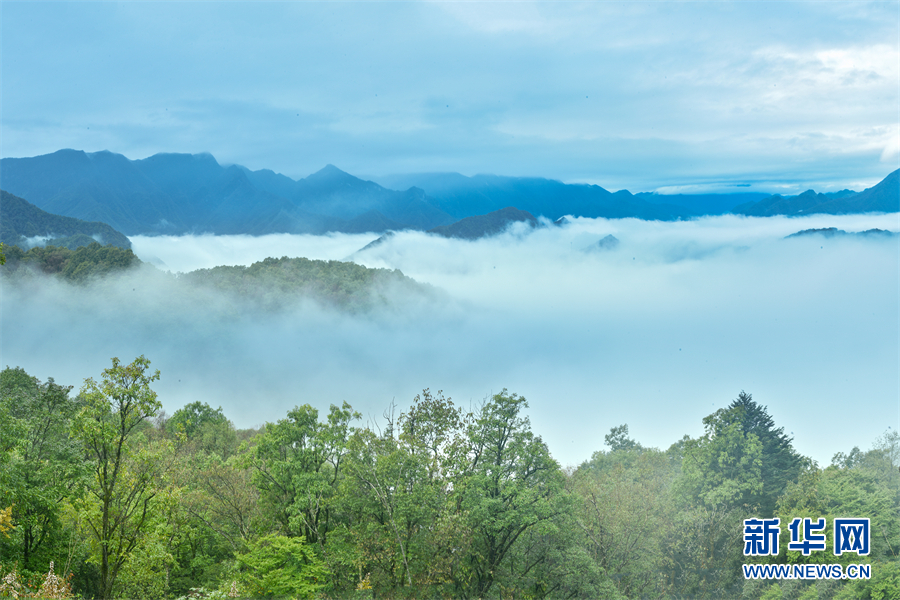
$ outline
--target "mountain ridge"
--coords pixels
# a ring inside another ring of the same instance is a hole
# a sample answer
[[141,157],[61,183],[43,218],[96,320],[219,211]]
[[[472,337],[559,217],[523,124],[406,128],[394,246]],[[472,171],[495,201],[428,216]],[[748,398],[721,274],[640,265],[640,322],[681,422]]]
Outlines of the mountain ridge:
[[808,190],[796,196],[773,195],[755,202],[747,203],[735,207],[733,213],[761,217],[780,215],[793,216],[815,214],[847,214],[873,212],[883,212],[887,213],[900,211],[900,168],[887,175],[879,184],[856,193],[846,189],[832,194],[817,193],[813,190]]
[[567,215],[595,218],[632,218],[669,221],[730,212],[750,216],[900,211],[900,170],[893,172],[877,185],[858,193],[848,190],[820,195],[811,190],[792,197],[762,196],[758,193],[665,196],[621,190],[612,192],[594,184],[566,184],[556,180],[534,177],[511,177],[483,174],[467,177],[454,172],[382,177],[380,183],[359,178],[330,163],[299,181],[267,169],[254,171],[239,165],[221,165],[212,154],[159,153],[136,161],[106,150],[95,153],[66,149],[37,157],[0,159],[3,188],[49,213],[108,224],[127,235],[204,233],[261,235],[272,233],[319,234],[330,232],[358,233],[408,229],[427,231],[452,224],[464,218],[488,214],[510,207],[555,221]]
[[[78,150],[64,149],[54,153],[30,158],[5,158],[0,161],[0,171],[4,188],[50,213],[87,220],[105,222],[128,235],[201,233],[236,234],[359,232],[360,227],[380,227],[426,229],[452,223],[455,219],[434,206],[421,190],[394,191],[355,177],[331,165],[305,179],[296,181],[270,171],[254,172],[238,165],[223,166],[210,154],[159,153],[147,158],[133,161],[108,151],[89,153]],[[373,218],[371,212],[376,210],[383,217]]]
[[17,245],[27,249],[27,238],[45,237],[48,245],[62,246],[73,250],[78,247],[87,246],[97,241],[124,249],[131,249],[131,242],[126,236],[105,223],[99,222],[90,222],[70,217],[57,215],[44,211],[26,200],[4,190],[0,190],[0,242],[11,246]]

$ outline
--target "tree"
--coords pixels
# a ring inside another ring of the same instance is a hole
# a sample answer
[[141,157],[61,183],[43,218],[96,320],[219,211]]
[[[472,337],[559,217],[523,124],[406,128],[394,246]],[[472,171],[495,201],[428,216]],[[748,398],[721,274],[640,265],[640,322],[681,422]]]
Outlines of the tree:
[[11,506],[10,517],[16,524],[16,553],[21,559],[21,566],[27,570],[45,570],[52,559],[45,551],[43,558],[36,561],[37,553],[54,544],[59,536],[61,502],[74,491],[85,475],[78,444],[68,437],[70,421],[77,409],[77,403],[69,397],[70,386],[60,386],[51,378],[43,384],[20,368],[5,368],[0,375],[0,506]]
[[345,402],[341,408],[332,405],[326,423],[318,422],[318,411],[309,405],[296,407],[288,413],[288,417],[268,426],[253,450],[251,461],[256,470],[254,480],[261,493],[261,499],[269,510],[269,514],[285,535],[302,535],[310,542],[324,548],[327,536],[332,527],[332,499],[342,474],[342,465],[350,432],[350,421],[361,417]]
[[638,451],[642,450],[642,446],[633,439],[628,438],[628,424],[623,425],[611,428],[610,433],[604,437],[606,445],[610,447],[610,452],[625,451],[629,451],[633,450]]
[[730,507],[749,507],[762,517],[772,517],[777,501],[786,488],[788,483],[797,479],[805,461],[793,448],[791,441],[782,428],[776,428],[765,407],[754,402],[751,395],[742,391],[730,405],[704,418],[706,434],[698,440],[686,444],[683,449],[685,453],[683,465],[685,479],[681,482],[688,485],[710,506],[717,503]]
[[783,427],[776,428],[773,419],[769,414],[766,406],[761,406],[753,400],[751,395],[741,391],[739,395],[725,410],[716,412],[723,425],[733,421],[740,423],[742,431],[746,434],[755,434],[761,445],[761,459],[760,476],[763,484],[760,491],[745,498],[745,503],[759,508],[761,516],[769,516],[773,514],[777,500],[784,492],[789,482],[796,481],[804,465],[804,458],[794,450],[791,438],[786,435]]
[[72,434],[84,443],[93,471],[88,487],[88,501],[83,504],[83,515],[97,545],[100,574],[100,592],[103,599],[111,598],[116,579],[148,522],[152,500],[156,494],[154,483],[159,470],[159,459],[146,451],[137,452],[131,438],[148,418],[156,415],[162,405],[149,385],[160,378],[159,371],[148,372],[150,361],[142,355],[128,365],[122,366],[118,358],[112,358],[112,367],[103,371],[101,383],[86,379],[80,393],[85,404],[75,419]]
[[255,597],[275,597],[314,598],[324,586],[327,575],[327,571],[311,545],[306,543],[302,536],[293,538],[277,535],[268,535],[250,544],[246,552],[238,555],[237,559],[240,566],[239,578],[243,587]]
[[[827,518],[829,525],[834,517],[857,517],[870,519],[871,535],[871,552],[865,559],[845,553],[840,559],[830,556],[828,560],[859,562],[881,561],[896,562],[900,556],[900,473],[892,462],[896,457],[898,436],[888,432],[875,441],[871,450],[864,452],[855,447],[849,454],[839,453],[834,457],[832,466],[820,470],[813,465],[806,469],[798,482],[792,483],[779,501],[777,513],[784,523],[796,517]],[[798,552],[786,552],[789,562],[814,562],[827,556],[821,554],[804,557]],[[826,530],[826,538],[829,545],[833,542],[833,530]],[[782,549],[788,546],[783,538]]]
[[[514,580],[515,574],[503,569],[504,563],[522,534],[554,518],[564,510],[568,501],[564,488],[564,475],[543,441],[531,431],[529,419],[520,413],[528,406],[525,398],[509,393],[504,389],[485,403],[468,431],[470,460],[465,481],[460,481],[460,508],[466,512],[472,533],[472,543],[469,555],[469,572],[457,580],[457,596],[481,598],[487,596],[501,572]],[[521,564],[520,569],[529,569],[529,564]]]
[[673,532],[674,507],[671,497],[672,470],[667,455],[655,449],[635,450],[636,443],[616,445],[619,449],[606,454],[596,453],[591,461],[585,463],[571,476],[571,484],[578,501],[575,510],[575,526],[584,534],[583,544],[592,560],[607,578],[613,578],[615,587],[626,597],[644,597],[660,593],[664,587],[663,572],[669,565],[666,544]]
[[12,522],[12,508],[11,506],[4,509],[0,510],[0,534],[6,537],[9,537],[9,531],[14,529]]
[[229,423],[220,407],[214,410],[208,404],[197,401],[178,409],[166,423],[167,430],[182,431],[188,438],[192,438],[208,425],[223,425]]
[[196,401],[177,410],[165,423],[165,430],[176,436],[183,434],[194,450],[206,454],[215,454],[223,459],[227,459],[236,452],[238,445],[237,436],[232,423],[225,416],[221,407],[213,410],[208,404]]
[[355,551],[352,558],[358,566],[360,580],[363,572],[369,574],[368,582],[377,593],[392,596],[407,594],[415,597],[440,595],[440,591],[448,585],[468,548],[466,524],[453,498],[453,489],[465,464],[466,438],[462,412],[439,392],[433,396],[427,389],[416,397],[410,410],[395,420],[391,414],[386,414],[387,426],[378,434],[369,429],[357,430],[350,440],[346,470],[347,476],[342,487],[342,506],[349,524],[341,533],[350,541]]

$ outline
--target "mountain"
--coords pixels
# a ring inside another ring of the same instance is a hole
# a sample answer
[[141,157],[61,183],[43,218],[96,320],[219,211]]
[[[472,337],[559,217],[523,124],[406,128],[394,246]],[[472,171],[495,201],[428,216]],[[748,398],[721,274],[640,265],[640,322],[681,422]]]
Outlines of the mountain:
[[424,173],[426,174],[396,175],[379,178],[381,185],[395,189],[422,188],[440,209],[458,219],[474,215],[482,215],[510,206],[554,220],[566,215],[589,217],[622,218],[631,217],[652,220],[674,220],[694,216],[693,211],[666,203],[650,202],[625,190],[612,193],[598,185],[578,184],[565,184],[559,181],[541,178],[507,177],[492,175],[478,175],[467,177],[457,173]]
[[307,233],[381,231],[388,229],[427,229],[451,223],[456,220],[438,208],[421,189],[390,190],[352,176],[331,165],[299,181],[268,171],[254,172],[238,165],[222,166],[209,154],[160,154],[134,161],[107,151],[92,153],[73,150],[62,150],[55,153],[31,158],[5,158],[0,161],[0,173],[4,188],[15,194],[26,197],[41,209],[65,216],[106,222],[129,235],[142,234],[205,232],[228,234]]
[[231,293],[236,300],[247,302],[251,307],[274,311],[287,309],[306,299],[313,299],[323,304],[350,312],[363,312],[392,303],[399,297],[424,299],[433,296],[435,290],[426,284],[419,283],[397,270],[368,268],[351,262],[315,260],[304,258],[269,258],[248,266],[220,266],[192,271],[178,276],[177,283],[186,288],[204,288]]
[[894,238],[900,236],[898,233],[879,229],[873,229],[852,233],[833,227],[829,228],[809,229],[800,231],[785,237],[787,239],[801,237],[807,237],[817,235],[825,238],[846,237],[846,236],[857,237],[887,239]]
[[512,207],[505,208],[483,215],[467,217],[450,225],[433,228],[427,232],[449,238],[472,240],[499,234],[514,222],[527,222],[532,228],[538,225],[537,219],[531,213]]
[[25,238],[48,237],[47,244],[73,249],[99,242],[125,249],[131,249],[131,243],[127,237],[107,224],[100,222],[89,222],[74,218],[52,214],[42,210],[22,198],[0,190],[0,242],[9,245],[17,245],[26,250],[28,245]]
[[750,216],[794,215],[821,214],[843,214],[877,212],[900,212],[900,168],[891,173],[875,186],[858,193],[847,190],[831,194],[823,194],[808,190],[796,196],[784,197],[780,195],[774,195],[755,202],[740,205],[734,209],[734,213]]
[[769,194],[758,192],[721,193],[699,194],[676,194],[670,195],[653,192],[642,192],[634,195],[635,197],[650,203],[659,204],[666,204],[681,207],[696,216],[707,215],[720,215],[730,213],[737,206],[758,201],[769,196]]
[[51,213],[91,221],[102,221],[127,234],[159,230],[183,229],[179,208],[172,199],[162,192],[155,183],[142,174],[134,163],[123,156],[104,151],[90,154],[73,150],[62,150],[52,154],[31,158],[5,158],[0,161],[0,174],[4,189],[28,200],[41,209]]
[[37,157],[0,159],[0,177],[4,189],[49,213],[107,224],[127,235],[202,233],[262,235],[272,233],[380,232],[405,229],[432,230],[472,216],[483,216],[510,207],[555,221],[564,216],[674,220],[728,212],[756,215],[900,211],[898,170],[874,187],[858,193],[847,190],[830,194],[817,194],[811,190],[795,197],[769,196],[754,194],[668,196],[620,191],[613,193],[597,185],[569,184],[545,178],[478,175],[470,178],[453,172],[384,177],[377,182],[360,179],[331,164],[299,181],[268,170],[253,171],[238,165],[221,165],[211,154],[159,154],[137,161],[106,151],[90,153],[69,149]]
[[601,250],[614,250],[619,246],[620,240],[611,234],[608,234],[596,243],[589,246],[587,249],[592,251]]
[[[483,215],[478,215],[464,218],[449,225],[437,227],[427,231],[427,233],[449,238],[473,240],[502,233],[510,224],[517,222],[526,222],[532,227],[538,226],[538,221],[531,213],[512,207],[508,207]],[[395,235],[394,231],[388,231],[356,252],[362,252],[380,245],[384,243]]]

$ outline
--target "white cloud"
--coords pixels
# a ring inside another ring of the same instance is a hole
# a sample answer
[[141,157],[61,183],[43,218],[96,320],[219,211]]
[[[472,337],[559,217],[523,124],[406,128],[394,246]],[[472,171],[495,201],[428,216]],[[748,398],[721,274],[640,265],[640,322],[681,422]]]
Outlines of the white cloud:
[[896,165],[900,160],[900,134],[900,128],[891,135],[889,135],[888,140],[881,155],[881,162],[886,163]]
[[259,236],[240,235],[234,236],[215,236],[210,234],[198,236],[135,236],[130,238],[133,250],[140,259],[172,272],[184,272],[221,265],[250,265],[267,257],[298,256],[320,260],[342,260],[379,236],[372,234],[348,234],[334,233],[322,236],[278,234]]
[[[504,387],[530,399],[532,424],[563,464],[577,463],[602,447],[605,432],[624,422],[641,443],[666,447],[685,434],[700,435],[702,418],[732,400],[743,388],[768,408],[778,424],[795,433],[797,448],[823,462],[855,445],[865,447],[889,424],[897,423],[900,262],[897,240],[781,239],[797,230],[835,226],[852,232],[873,228],[900,230],[900,214],[788,219],[721,217],[674,223],[576,218],[569,227],[516,232],[470,243],[407,232],[355,258],[367,266],[396,268],[445,292],[429,301],[399,301],[395,308],[353,317],[307,305],[279,314],[255,314],[227,297],[185,292],[167,276],[146,274],[96,288],[76,288],[40,279],[20,288],[3,281],[1,364],[19,365],[36,376],[75,385],[105,368],[112,355],[126,360],[145,353],[164,374],[157,389],[168,412],[196,399],[220,406],[242,427],[281,418],[291,406],[308,402],[320,408],[346,400],[368,416],[378,417],[393,399],[402,410],[421,388],[441,389],[464,407]],[[135,240],[138,253],[152,251],[183,267],[221,262],[245,263],[253,254],[337,257],[358,240],[355,236],[268,236],[260,238],[204,237]],[[584,251],[609,233],[621,240],[615,251]]]

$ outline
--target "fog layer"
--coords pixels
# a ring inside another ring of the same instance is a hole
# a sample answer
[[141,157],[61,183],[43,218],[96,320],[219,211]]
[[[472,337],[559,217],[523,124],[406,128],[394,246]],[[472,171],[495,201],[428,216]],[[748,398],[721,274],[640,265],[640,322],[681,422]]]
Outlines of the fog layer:
[[[376,236],[310,236],[131,238],[137,255],[179,272],[219,264],[248,264],[267,256],[347,257],[365,266],[391,268],[444,291],[421,299],[396,298],[391,307],[355,317],[308,303],[274,314],[254,314],[236,299],[186,289],[176,278],[148,266],[124,278],[78,287],[41,277],[2,286],[2,365],[24,367],[30,374],[78,387],[86,376],[98,377],[113,355],[128,361],[144,353],[163,374],[156,388],[168,413],[195,399],[219,406],[241,427],[279,419],[295,404],[309,403],[321,408],[345,400],[369,417],[378,418],[393,400],[402,411],[421,388],[440,389],[466,407],[505,387],[529,399],[532,424],[562,464],[576,464],[603,447],[603,435],[622,422],[640,443],[664,448],[687,434],[702,434],[702,418],[731,401],[742,389],[752,394],[795,439],[797,450],[827,464],[833,453],[868,444],[889,426],[900,427],[900,243],[893,239],[784,237],[799,230],[834,226],[852,232],[876,228],[900,231],[900,214],[863,216],[749,219],[728,216],[673,223],[573,218],[568,226],[514,230],[494,238],[468,242],[408,232],[364,252],[353,253]],[[608,234],[620,240],[613,249],[596,246]]]

